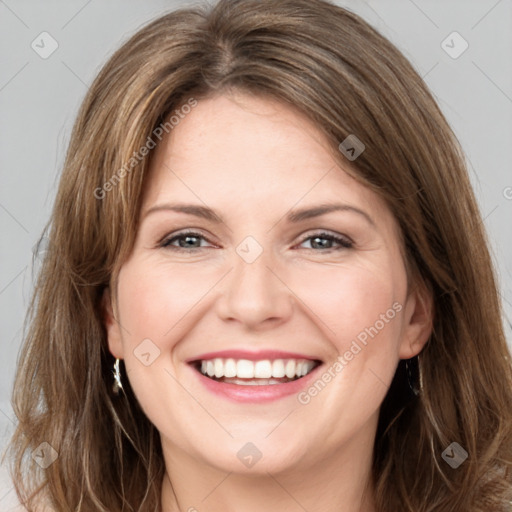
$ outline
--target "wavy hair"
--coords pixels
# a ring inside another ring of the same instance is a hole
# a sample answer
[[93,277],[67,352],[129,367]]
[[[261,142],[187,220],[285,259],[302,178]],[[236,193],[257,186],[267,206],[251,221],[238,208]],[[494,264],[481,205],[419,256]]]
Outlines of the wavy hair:
[[[277,99],[307,115],[324,133],[334,158],[362,183],[384,198],[399,224],[404,243],[404,255],[412,286],[427,286],[434,299],[433,331],[418,360],[423,391],[417,396],[409,393],[402,360],[380,411],[372,469],[378,512],[495,512],[509,510],[512,497],[512,367],[502,322],[502,307],[482,219],[470,184],[462,149],[423,80],[397,48],[356,14],[323,0],[221,0],[214,5],[200,4],[165,14],[139,30],[110,57],[87,92],[74,125],[51,218],[45,229],[49,244],[28,310],[12,400],[18,423],[9,447],[12,474],[18,496],[30,512],[45,498],[54,511],[160,511],[161,486],[165,468],[158,430],[146,417],[124,377],[125,393],[117,397],[111,393],[113,358],[108,349],[100,300],[106,286],[113,290],[119,270],[131,250],[138,225],[139,207],[152,155],[132,161],[157,127],[185,103],[235,91]],[[366,149],[350,166],[337,147],[351,133],[366,144]],[[456,471],[442,461],[442,453],[451,442],[458,442],[470,456]],[[43,470],[29,456],[44,441],[59,453],[55,462]]]

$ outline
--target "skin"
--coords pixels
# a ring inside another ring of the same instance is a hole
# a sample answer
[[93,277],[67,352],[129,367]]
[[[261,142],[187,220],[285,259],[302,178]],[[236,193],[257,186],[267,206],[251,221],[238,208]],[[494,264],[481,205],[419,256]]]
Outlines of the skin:
[[[114,356],[124,360],[129,381],[145,413],[160,432],[167,472],[162,487],[162,510],[212,512],[277,510],[289,512],[374,511],[372,484],[369,477],[379,410],[399,361],[419,354],[431,332],[431,299],[421,290],[409,294],[397,223],[383,199],[350,177],[332,157],[322,133],[302,114],[274,100],[237,93],[203,100],[156,147],[141,210],[141,222],[132,253],[120,269],[115,309],[108,289],[104,296],[109,348]],[[185,360],[209,351],[239,348],[251,350],[276,349],[305,353],[322,360],[327,368],[349,349],[357,335],[374,324],[395,302],[403,307],[306,406],[298,402],[296,395],[261,404],[240,404],[210,393]],[[285,221],[289,210],[331,202],[342,203],[364,210],[375,225],[354,211],[337,211],[296,223]],[[225,221],[220,223],[165,209],[144,215],[154,206],[175,201],[213,208]],[[264,251],[253,263],[247,263],[235,250],[247,236],[252,236]],[[161,353],[147,367],[133,354],[137,346],[148,337]],[[241,463],[236,453],[248,442],[252,442],[264,456],[250,469]],[[198,232],[206,238],[195,238],[189,244],[195,252],[185,252],[186,240],[173,240],[175,251],[158,243],[186,229]],[[351,249],[315,236],[323,231],[352,240]]]

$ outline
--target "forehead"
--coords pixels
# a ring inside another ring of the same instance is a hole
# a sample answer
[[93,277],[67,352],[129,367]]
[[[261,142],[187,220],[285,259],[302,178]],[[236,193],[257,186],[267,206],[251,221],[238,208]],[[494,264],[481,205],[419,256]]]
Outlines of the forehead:
[[146,206],[170,199],[203,202],[209,205],[236,206],[238,212],[245,208],[278,207],[288,210],[296,203],[307,204],[320,201],[343,201],[373,209],[384,215],[386,208],[381,198],[350,176],[333,156],[327,140],[318,127],[299,111],[273,99],[238,94],[201,100],[162,140],[154,151],[144,202]]

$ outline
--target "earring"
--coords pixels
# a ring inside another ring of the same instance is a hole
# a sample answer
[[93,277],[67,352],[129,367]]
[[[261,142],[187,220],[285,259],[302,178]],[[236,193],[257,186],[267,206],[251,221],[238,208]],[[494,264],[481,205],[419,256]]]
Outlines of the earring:
[[[405,361],[406,370],[408,383],[410,388],[417,397],[423,389],[421,373],[419,363],[419,355]],[[419,387],[417,386],[419,381]]]
[[123,389],[119,364],[120,361],[117,357],[116,360],[114,364],[114,368],[113,372],[114,378],[113,391],[116,396],[120,394],[120,389]]

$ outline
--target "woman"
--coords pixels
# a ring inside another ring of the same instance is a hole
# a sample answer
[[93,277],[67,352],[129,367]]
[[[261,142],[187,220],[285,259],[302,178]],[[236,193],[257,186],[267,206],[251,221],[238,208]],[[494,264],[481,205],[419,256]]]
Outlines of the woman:
[[164,16],[143,28],[114,54],[89,89],[74,128],[48,234],[50,242],[31,308],[30,325],[17,373],[13,404],[19,423],[11,445],[16,491],[28,510],[122,511],[315,510],[330,511],[509,511],[512,498],[512,370],[501,322],[501,307],[482,224],[459,145],[423,81],[394,46],[354,14],[321,0],[222,0],[213,7],[183,9]]

